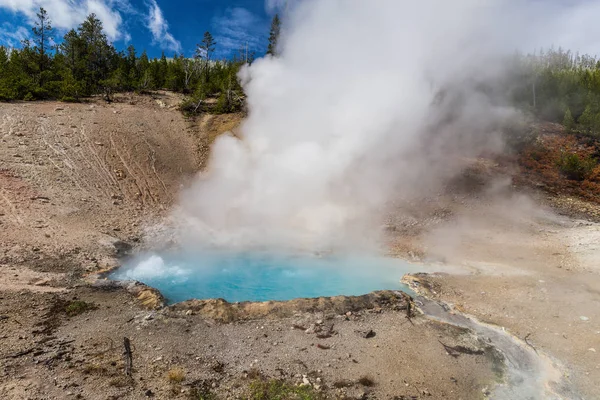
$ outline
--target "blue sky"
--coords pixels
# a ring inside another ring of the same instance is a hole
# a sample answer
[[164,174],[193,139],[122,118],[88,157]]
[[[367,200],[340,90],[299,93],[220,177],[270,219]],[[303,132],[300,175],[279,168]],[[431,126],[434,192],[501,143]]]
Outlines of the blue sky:
[[18,48],[20,41],[31,35],[31,28],[36,13],[40,6],[46,8],[56,30],[55,36],[60,39],[66,31],[77,26],[89,13],[94,12],[103,23],[107,35],[119,50],[124,49],[132,43],[140,54],[143,49],[147,50],[150,57],[159,57],[163,50],[169,57],[175,52],[192,55],[196,44],[200,42],[205,31],[211,31],[217,42],[217,57],[229,57],[247,43],[250,50],[262,55],[266,49],[269,27],[272,16],[286,0],[211,0],[0,0],[0,44]]

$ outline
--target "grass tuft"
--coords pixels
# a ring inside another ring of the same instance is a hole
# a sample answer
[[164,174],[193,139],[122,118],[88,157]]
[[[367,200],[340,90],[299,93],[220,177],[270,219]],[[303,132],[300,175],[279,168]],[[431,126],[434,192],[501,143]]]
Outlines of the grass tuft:
[[311,386],[296,386],[280,380],[271,379],[269,380],[254,380],[249,386],[249,395],[246,397],[250,400],[319,400],[322,398]]
[[88,303],[84,301],[75,300],[71,302],[66,306],[65,310],[68,316],[72,317],[97,308],[97,306],[92,303]]
[[174,367],[167,372],[167,378],[170,383],[175,383],[177,384],[183,382],[185,379],[185,373],[183,369],[179,367]]

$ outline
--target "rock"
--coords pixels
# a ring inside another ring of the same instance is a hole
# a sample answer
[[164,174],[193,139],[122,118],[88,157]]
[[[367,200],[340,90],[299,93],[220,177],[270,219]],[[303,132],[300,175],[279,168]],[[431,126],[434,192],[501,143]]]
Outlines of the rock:
[[357,331],[361,337],[367,339],[372,338],[376,336],[376,334],[373,330],[370,330],[366,331]]
[[35,286],[46,286],[50,283],[50,279],[46,278],[37,281],[32,284]]
[[585,316],[580,316],[580,320],[583,321],[589,321],[589,318]]
[[56,106],[55,111],[62,111],[65,109],[62,107],[57,107]]
[[302,380],[302,386],[310,386],[311,384],[306,375],[303,375]]
[[148,389],[149,390],[146,390],[144,394],[145,394],[146,397],[152,397],[154,396],[154,392],[153,394],[152,390]]

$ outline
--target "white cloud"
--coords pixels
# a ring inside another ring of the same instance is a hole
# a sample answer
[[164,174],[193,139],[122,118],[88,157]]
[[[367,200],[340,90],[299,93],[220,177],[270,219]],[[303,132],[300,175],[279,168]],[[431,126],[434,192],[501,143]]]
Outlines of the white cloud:
[[22,41],[30,37],[30,32],[27,28],[23,27],[16,27],[8,23],[5,23],[0,26],[0,43],[9,47],[10,48],[15,47],[19,47]]
[[179,52],[181,51],[181,43],[175,39],[173,35],[168,30],[169,28],[168,23],[165,19],[162,11],[155,0],[150,0],[149,7],[149,13],[147,17],[147,26],[153,36],[153,40],[157,43],[164,49]]
[[238,7],[227,9],[224,16],[214,18],[212,24],[215,29],[215,39],[217,43],[217,54],[228,54],[233,51],[243,48],[247,45],[249,50],[257,50],[261,47],[263,40],[268,34],[268,24],[256,15],[244,8]]
[[134,12],[133,8],[128,0],[0,0],[0,8],[25,15],[29,22],[33,24],[40,7],[46,9],[54,27],[60,30],[66,30],[77,27],[90,13],[95,13],[97,17],[103,24],[106,35],[112,41],[118,40],[129,35],[122,28],[123,21],[121,13],[130,13]]

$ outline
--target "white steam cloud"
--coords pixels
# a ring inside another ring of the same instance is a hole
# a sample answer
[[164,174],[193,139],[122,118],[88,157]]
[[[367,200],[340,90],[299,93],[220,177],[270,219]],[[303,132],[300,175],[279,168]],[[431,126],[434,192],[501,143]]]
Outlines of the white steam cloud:
[[569,40],[583,35],[563,34],[567,30],[581,30],[576,16],[587,15],[581,7],[599,8],[592,5],[548,6],[548,2],[457,0],[402,1],[398,0],[318,0],[298,2],[287,14],[280,58],[262,58],[240,74],[248,97],[249,116],[241,128],[240,137],[222,136],[214,144],[209,168],[183,195],[178,215],[183,223],[181,239],[194,245],[209,244],[232,246],[288,246],[311,249],[374,244],[388,204],[398,199],[416,199],[440,188],[441,184],[463,171],[465,158],[503,150],[498,128],[517,113],[490,90],[481,91],[478,84],[502,77],[506,58],[518,49],[533,50],[542,45],[572,45]]

